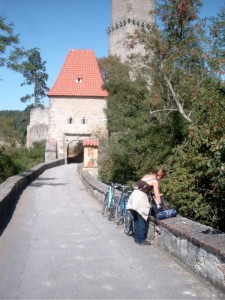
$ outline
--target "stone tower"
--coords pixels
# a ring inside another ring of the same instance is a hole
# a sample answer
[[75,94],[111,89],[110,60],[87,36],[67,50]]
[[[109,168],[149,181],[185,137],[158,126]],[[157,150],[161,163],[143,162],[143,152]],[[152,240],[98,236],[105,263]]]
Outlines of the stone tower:
[[127,35],[131,33],[135,30],[139,28],[147,27],[150,25],[155,23],[156,15],[155,11],[156,9],[156,0],[111,0],[111,27],[108,28],[109,42],[109,55],[115,55],[120,57],[122,61],[125,61],[130,54],[136,52],[134,53],[142,52],[143,48],[138,46],[133,49],[128,51],[128,50],[124,45],[124,40],[126,39]]

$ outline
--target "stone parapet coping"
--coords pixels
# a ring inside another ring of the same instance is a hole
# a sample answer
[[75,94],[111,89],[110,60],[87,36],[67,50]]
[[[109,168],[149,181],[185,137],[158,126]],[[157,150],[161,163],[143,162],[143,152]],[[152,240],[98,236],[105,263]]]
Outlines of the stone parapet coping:
[[225,234],[208,226],[201,224],[180,216],[179,217],[163,220],[157,220],[151,216],[150,219],[151,221],[158,225],[160,225],[169,230],[177,237],[182,239],[186,239],[190,241],[197,246],[208,250],[216,255],[224,256],[225,260]]
[[[153,217],[149,218],[149,222],[148,239],[173,255],[193,271],[197,273],[212,283],[217,287],[225,291],[225,233],[221,232],[210,227],[193,221],[178,215],[177,217],[163,220],[158,220]],[[84,171],[81,165],[78,169],[79,174],[87,190],[90,194],[101,202],[103,202],[107,189],[107,185],[99,181],[92,175],[90,171]],[[118,190],[118,196],[120,193]]]

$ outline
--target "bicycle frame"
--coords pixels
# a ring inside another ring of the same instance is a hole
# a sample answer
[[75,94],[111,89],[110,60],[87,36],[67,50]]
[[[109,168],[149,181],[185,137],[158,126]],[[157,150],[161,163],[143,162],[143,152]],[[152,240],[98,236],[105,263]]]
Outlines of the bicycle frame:
[[124,222],[124,217],[126,208],[126,204],[128,200],[129,194],[131,193],[130,189],[128,192],[129,187],[127,186],[121,186],[122,192],[122,193],[119,200],[116,205],[116,211],[115,220],[117,225],[122,225]]
[[117,184],[111,183],[110,184],[107,191],[103,205],[103,209],[102,214],[107,214],[108,218],[108,220],[110,220],[114,217],[114,213],[116,202],[114,195],[114,191],[117,186]]

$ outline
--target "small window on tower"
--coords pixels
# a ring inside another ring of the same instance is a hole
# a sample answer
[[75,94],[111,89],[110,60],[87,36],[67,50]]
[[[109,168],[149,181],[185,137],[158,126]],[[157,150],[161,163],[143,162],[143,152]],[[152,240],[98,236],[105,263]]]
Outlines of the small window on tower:
[[82,78],[81,77],[77,77],[76,79],[76,83],[82,83]]
[[87,122],[87,121],[86,117],[83,117],[81,121],[82,124],[86,124]]

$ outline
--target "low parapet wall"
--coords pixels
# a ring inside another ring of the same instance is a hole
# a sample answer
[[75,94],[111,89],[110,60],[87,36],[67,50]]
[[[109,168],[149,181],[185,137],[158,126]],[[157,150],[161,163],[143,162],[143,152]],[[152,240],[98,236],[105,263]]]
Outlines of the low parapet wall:
[[18,196],[27,185],[34,180],[41,174],[46,170],[56,166],[63,165],[64,163],[64,159],[59,159],[61,160],[56,160],[50,163],[45,163],[37,165],[29,170],[19,174],[10,177],[1,184],[0,185],[0,225],[4,222],[10,212],[18,199]]
[[[180,260],[193,271],[196,272],[215,285],[225,291],[225,234],[207,226],[203,225],[180,216],[175,217],[177,218],[173,218],[159,221],[152,217],[150,217],[149,225],[148,238],[151,242],[156,243]],[[85,171],[79,168],[79,173],[86,189],[90,194],[101,202],[103,202],[107,190],[107,186],[93,177],[89,171]]]

